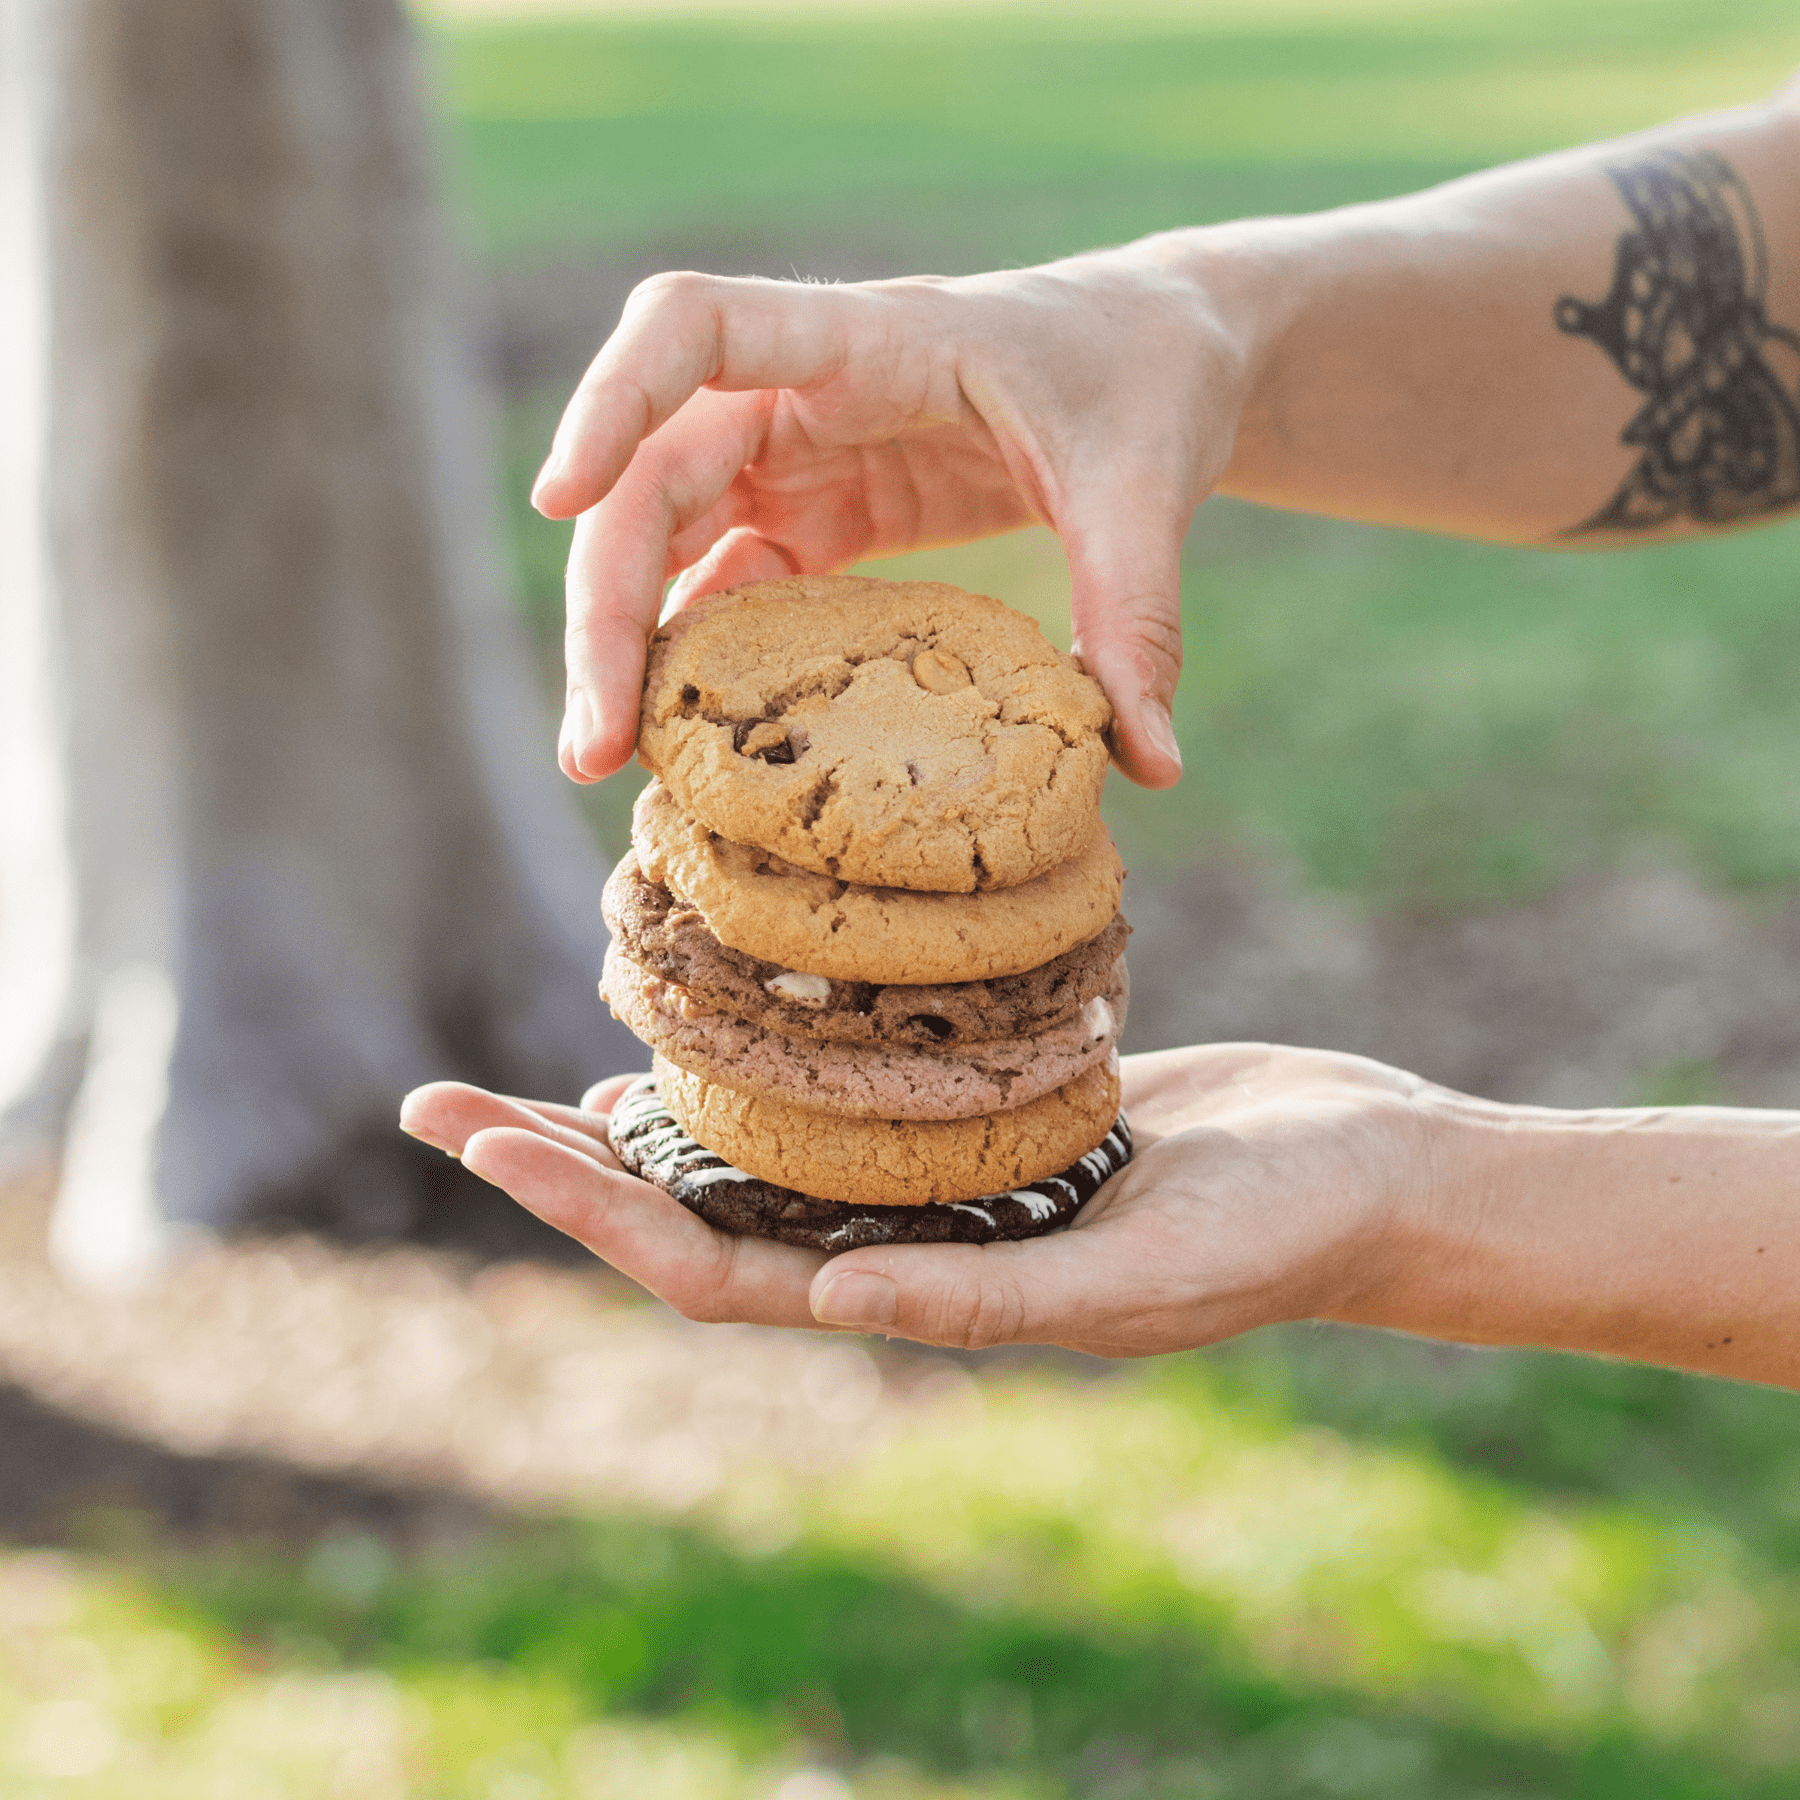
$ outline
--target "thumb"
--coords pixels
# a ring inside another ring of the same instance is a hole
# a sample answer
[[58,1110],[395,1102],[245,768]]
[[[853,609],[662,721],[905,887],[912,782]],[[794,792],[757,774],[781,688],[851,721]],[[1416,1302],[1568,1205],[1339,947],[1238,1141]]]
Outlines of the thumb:
[[798,572],[799,562],[783,548],[746,527],[737,527],[721,536],[699,560],[684,571],[672,585],[665,603],[665,611],[675,611],[704,596],[749,583],[785,577]]
[[916,1245],[854,1251],[830,1261],[816,1273],[809,1291],[809,1307],[819,1323],[971,1350],[1006,1343],[1074,1343],[1094,1334],[1095,1280],[1090,1261],[1070,1253],[1071,1241],[1091,1234],[1067,1232],[1033,1240],[975,1245]]
[[1148,788],[1167,788],[1181,779],[1182,762],[1170,711],[1181,667],[1180,552],[1192,508],[1170,500],[1148,504],[1136,484],[1124,490],[1100,491],[1082,513],[1059,524],[1071,577],[1075,650],[1088,672],[1101,682],[1114,706],[1113,747],[1115,760],[1128,779]]

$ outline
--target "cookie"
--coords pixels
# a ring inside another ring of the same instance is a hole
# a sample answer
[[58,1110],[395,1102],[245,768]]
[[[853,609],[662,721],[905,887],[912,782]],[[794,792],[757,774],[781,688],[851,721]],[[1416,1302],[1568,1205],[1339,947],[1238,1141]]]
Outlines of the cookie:
[[1074,855],[1091,837],[1108,762],[1109,703],[1099,685],[1044,639],[1034,621],[993,599],[935,583],[881,581],[849,576],[801,576],[739,588],[695,602],[658,629],[650,648],[639,738],[640,761],[659,775],[684,810],[730,841],[763,849],[800,868],[858,884],[950,893],[1009,888],[1034,880]]
[[970,1119],[927,1122],[841,1117],[709,1082],[657,1056],[653,1064],[665,1104],[688,1133],[739,1170],[774,1184],[833,1201],[900,1206],[977,1200],[985,1195],[1018,1189],[1067,1167],[1103,1141],[1118,1113],[1119,1079],[1115,1055],[1064,1086],[1019,1108]]
[[889,1120],[954,1120],[1022,1106],[1074,1080],[1113,1052],[1124,1023],[1129,991],[1122,959],[1110,992],[1091,1001],[1072,1018],[1031,1037],[934,1049],[850,1044],[786,1034],[698,1004],[692,995],[629,960],[615,942],[607,951],[601,990],[614,1012],[639,1038],[669,1061],[711,1082],[840,1115]]
[[687,1135],[663,1102],[654,1076],[644,1076],[622,1095],[611,1114],[611,1142],[623,1165],[719,1229],[836,1253],[873,1244],[948,1242],[982,1243],[1036,1237],[1064,1226],[1108,1178],[1125,1166],[1131,1155],[1130,1129],[1122,1113],[1097,1147],[1060,1172],[1011,1191],[948,1204],[851,1206],[818,1199],[744,1174]]
[[624,955],[700,1005],[791,1035],[843,1043],[952,1049],[966,1044],[1029,1037],[1075,1017],[1087,1003],[1109,991],[1131,927],[1117,914],[1100,935],[1033,970],[991,980],[909,986],[844,981],[790,970],[725,946],[709,931],[703,913],[644,876],[634,853],[627,853],[608,878],[602,897],[602,914]]
[[633,813],[633,842],[643,875],[699,909],[712,933],[728,947],[787,969],[852,982],[907,985],[956,983],[1023,974],[1102,934],[1117,915],[1125,871],[1103,824],[1096,821],[1077,855],[1021,887],[976,894],[931,894],[856,885],[795,868],[764,851],[727,840],[685,814],[661,782],[651,782],[640,795]]

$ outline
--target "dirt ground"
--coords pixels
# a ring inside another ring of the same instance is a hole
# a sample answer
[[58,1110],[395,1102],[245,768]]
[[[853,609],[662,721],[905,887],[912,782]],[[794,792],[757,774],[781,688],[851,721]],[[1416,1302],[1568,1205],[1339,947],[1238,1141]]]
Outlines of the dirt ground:
[[686,1323],[589,1258],[574,1266],[402,1243],[355,1247],[299,1236],[189,1244],[154,1278],[126,1290],[99,1291],[66,1284],[44,1254],[51,1171],[17,1172],[0,1193],[0,1542],[101,1545],[118,1529],[177,1542],[260,1540],[300,1545],[348,1528],[412,1547],[475,1533],[492,1513],[600,1507],[679,1513],[712,1495],[730,1458],[748,1454],[816,1475],[861,1455],[919,1409],[969,1403],[973,1385],[953,1357],[894,1350],[877,1354],[851,1339]]
[[1217,861],[1176,876],[1134,878],[1126,884],[1133,968],[1179,978],[1135,979],[1127,1048],[1143,1050],[1190,1042],[1246,1038],[1321,1045],[1376,1056],[1465,1091],[1510,1101],[1576,1107],[1679,1097],[1771,1106],[1800,1106],[1800,898],[1754,899],[1717,894],[1678,870],[1650,865],[1582,878],[1530,903],[1456,912],[1415,911],[1369,917],[1350,904],[1302,893],[1268,867],[1247,859]]

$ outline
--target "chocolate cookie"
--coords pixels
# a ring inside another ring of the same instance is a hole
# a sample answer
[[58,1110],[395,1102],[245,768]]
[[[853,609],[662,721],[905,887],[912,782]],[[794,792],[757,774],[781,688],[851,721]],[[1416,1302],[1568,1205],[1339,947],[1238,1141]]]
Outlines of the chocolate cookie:
[[611,1119],[611,1142],[623,1165],[719,1229],[834,1252],[876,1244],[1017,1240],[1042,1235],[1065,1225],[1107,1179],[1124,1167],[1131,1155],[1130,1129],[1122,1113],[1100,1144],[1063,1171],[1018,1189],[965,1202],[900,1206],[852,1206],[816,1199],[743,1173],[688,1136],[663,1102],[653,1074],[639,1079],[616,1103]]
[[990,598],[936,583],[888,582],[848,576],[801,576],[743,587],[695,602],[658,629],[650,647],[638,752],[687,812],[732,842],[756,846],[802,868],[859,884],[952,893],[1008,888],[1033,880],[1074,855],[1092,834],[1107,766],[1111,707],[1099,685],[1044,639],[1034,621]]
[[1068,1084],[1114,1052],[1128,1006],[1128,978],[1121,958],[1107,995],[1097,996],[1074,1016],[1033,1036],[931,1049],[844,1043],[788,1034],[698,1004],[692,995],[637,965],[615,943],[607,949],[601,991],[617,1018],[667,1060],[708,1081],[836,1115],[880,1120],[953,1121],[1022,1106]]
[[1082,850],[1049,872],[1019,887],[980,894],[931,894],[857,885],[794,868],[760,849],[732,842],[686,815],[660,781],[650,783],[633,808],[633,844],[643,875],[698,908],[720,943],[780,967],[846,981],[911,986],[986,980],[1030,971],[1105,932],[1117,914],[1125,872],[1103,824],[1095,820]]
[[943,1121],[906,1121],[834,1115],[705,1080],[657,1055],[652,1064],[665,1102],[690,1135],[751,1176],[825,1199],[856,1204],[900,1205],[965,1201],[1024,1187],[1075,1162],[1105,1138],[1119,1109],[1118,1061],[1115,1054],[1064,1086],[1019,1107],[981,1117]]
[[601,900],[606,923],[626,956],[698,1004],[786,1034],[843,1043],[951,1049],[968,1044],[1031,1036],[1074,1018],[1090,1001],[1107,993],[1131,928],[1120,914],[1096,937],[1035,969],[990,980],[906,986],[844,981],[784,968],[722,944],[708,927],[703,912],[645,877],[634,853],[628,853],[612,871]]

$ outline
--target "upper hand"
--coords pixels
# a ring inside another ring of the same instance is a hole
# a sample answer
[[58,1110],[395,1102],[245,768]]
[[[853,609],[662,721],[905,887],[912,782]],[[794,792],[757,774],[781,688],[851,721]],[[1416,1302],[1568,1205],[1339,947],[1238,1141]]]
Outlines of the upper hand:
[[1138,1146],[1133,1161],[1092,1199],[1067,1230],[1015,1244],[895,1246],[826,1254],[718,1232],[659,1190],[623,1172],[606,1142],[606,1110],[632,1078],[620,1076],[593,1089],[578,1110],[504,1099],[455,1083],[432,1084],[407,1097],[402,1122],[694,1319],[860,1330],[962,1347],[1049,1342],[1110,1357],[1186,1349],[1280,1320],[1368,1312],[1368,1295],[1380,1290],[1390,1226],[1422,1182],[1429,1157],[1430,1084],[1361,1057],[1241,1043],[1124,1058],[1124,1102]]
[[532,498],[548,517],[579,517],[568,570],[568,706],[558,753],[566,774],[594,781],[623,765],[635,747],[646,644],[675,574],[674,604],[752,580],[838,570],[860,559],[1004,532],[1041,519],[1060,533],[1071,570],[1076,651],[1116,706],[1115,755],[1132,780],[1166,787],[1181,773],[1168,711],[1180,665],[1179,556],[1188,520],[1229,459],[1244,379],[1241,357],[1193,290],[1142,250],[1125,249],[1013,273],[830,286],[672,274],[642,284],[568,405]]

